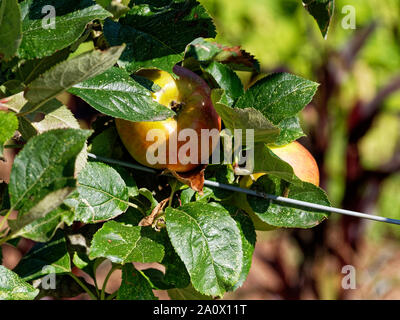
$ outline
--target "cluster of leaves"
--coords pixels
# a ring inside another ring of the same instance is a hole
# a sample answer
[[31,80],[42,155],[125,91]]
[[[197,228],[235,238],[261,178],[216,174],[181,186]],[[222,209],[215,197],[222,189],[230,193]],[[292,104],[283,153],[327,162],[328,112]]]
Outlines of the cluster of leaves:
[[[0,244],[16,245],[22,237],[37,242],[12,271],[0,265],[0,299],[32,299],[52,295],[59,298],[73,296],[85,290],[92,298],[111,299],[155,299],[152,289],[167,290],[171,298],[203,299],[222,296],[242,285],[249,271],[256,238],[254,227],[248,215],[233,204],[234,193],[205,187],[202,194],[172,179],[146,175],[137,170],[88,160],[88,150],[99,156],[132,161],[125,153],[115,129],[113,117],[134,121],[155,121],[171,117],[174,112],[151,100],[151,84],[134,73],[143,68],[156,68],[170,72],[175,64],[179,63],[203,76],[213,89],[213,103],[227,129],[255,129],[255,171],[269,173],[268,178],[260,179],[254,187],[278,195],[288,195],[292,198],[329,205],[325,194],[319,187],[299,181],[290,165],[280,159],[267,146],[271,144],[286,144],[303,135],[297,114],[310,102],[317,89],[317,83],[286,73],[273,74],[263,78],[245,91],[235,70],[258,71],[258,63],[252,56],[238,48],[228,48],[207,39],[215,37],[215,27],[206,10],[195,0],[136,1],[48,0],[0,0],[0,49],[1,59],[0,81],[0,157],[5,148],[18,147],[8,184],[1,188],[0,214],[4,216],[0,226]],[[276,227],[311,228],[326,218],[324,213],[247,197],[250,204],[260,219]],[[73,113],[55,97],[66,91],[82,99],[103,115],[94,122],[91,130],[81,129]],[[114,294],[108,294],[96,284],[96,269],[106,258],[114,264],[111,270],[122,269],[122,284]],[[232,165],[209,165],[204,173],[208,179],[231,184],[237,184]],[[42,9],[47,4],[56,9],[55,28],[43,28]],[[57,274],[57,290],[44,290],[39,281],[50,271]],[[166,272],[151,268],[143,270],[135,269],[133,262],[162,264]],[[94,279],[94,286],[84,284],[76,267]],[[154,216],[155,220],[145,225],[142,220]],[[15,220],[8,219],[15,210],[18,214]]]

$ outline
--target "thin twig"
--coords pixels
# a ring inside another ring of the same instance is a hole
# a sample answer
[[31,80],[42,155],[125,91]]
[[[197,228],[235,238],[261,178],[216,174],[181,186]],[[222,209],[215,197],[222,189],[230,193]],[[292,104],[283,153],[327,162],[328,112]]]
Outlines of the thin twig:
[[97,300],[97,298],[85,284],[76,276],[71,272],[69,273],[68,273],[81,287],[91,298],[93,300]]
[[105,296],[105,292],[106,286],[108,282],[109,279],[115,270],[119,269],[122,267],[119,265],[114,265],[110,270],[107,275],[103,283],[103,284],[100,296],[100,300],[104,300]]

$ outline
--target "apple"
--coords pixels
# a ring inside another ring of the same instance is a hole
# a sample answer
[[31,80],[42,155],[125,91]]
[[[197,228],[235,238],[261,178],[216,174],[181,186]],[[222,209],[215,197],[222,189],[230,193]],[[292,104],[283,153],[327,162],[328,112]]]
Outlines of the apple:
[[291,165],[296,175],[300,180],[311,183],[319,187],[319,171],[318,166],[314,158],[309,151],[298,142],[295,141],[283,146],[275,146],[270,148],[278,157]]
[[[319,170],[316,161],[309,151],[296,141],[293,142],[283,146],[273,146],[269,147],[278,157],[291,165],[296,175],[300,180],[311,183],[319,187]],[[275,229],[277,228],[262,221],[254,212],[247,200],[247,194],[240,193],[234,200],[237,206],[247,212],[252,220],[256,230],[266,231]],[[240,187],[249,189],[254,182],[260,177],[267,173],[255,173],[244,177],[240,181]]]
[[[201,132],[202,129],[214,129],[221,130],[221,120],[214,108],[211,99],[211,90],[207,84],[200,76],[185,68],[176,65],[173,69],[174,73],[180,78],[175,79],[167,72],[156,69],[146,69],[140,70],[137,74],[152,81],[162,89],[152,93],[153,99],[159,103],[175,111],[176,115],[174,117],[160,121],[136,122],[120,119],[116,119],[116,127],[123,144],[134,159],[143,165],[157,169],[169,169],[178,172],[187,172],[195,168],[211,155],[216,145],[210,137],[208,152],[202,151]],[[197,139],[196,143],[193,147],[197,146],[198,155],[197,160],[187,163],[182,163],[178,157],[180,148],[187,143],[191,144],[193,140],[178,141],[176,138],[183,129],[193,129],[196,133]],[[162,131],[164,139],[157,142],[164,146],[166,151],[165,159],[165,163],[150,163],[146,155],[148,148],[156,142],[153,141],[147,141],[148,134],[151,129],[157,129]],[[172,139],[175,139],[177,148],[170,151],[169,148],[172,143]]]

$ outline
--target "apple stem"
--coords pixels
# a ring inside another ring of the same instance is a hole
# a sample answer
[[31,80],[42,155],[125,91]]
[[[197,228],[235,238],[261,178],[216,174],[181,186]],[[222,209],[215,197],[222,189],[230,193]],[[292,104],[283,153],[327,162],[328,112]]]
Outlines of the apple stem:
[[171,207],[172,206],[172,202],[176,189],[177,184],[177,180],[173,179],[170,179],[171,192],[170,195],[168,205],[168,207]]

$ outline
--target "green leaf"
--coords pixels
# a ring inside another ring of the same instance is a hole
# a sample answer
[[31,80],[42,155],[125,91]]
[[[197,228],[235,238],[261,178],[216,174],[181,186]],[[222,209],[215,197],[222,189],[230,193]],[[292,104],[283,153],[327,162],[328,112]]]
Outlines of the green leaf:
[[21,11],[17,0],[1,0],[0,3],[0,58],[7,60],[13,57],[16,53],[21,42],[22,37],[21,16]]
[[216,83],[224,90],[227,96],[228,100],[228,104],[231,105],[244,93],[244,89],[242,83],[240,79],[234,71],[226,65],[218,62],[212,61],[204,70],[205,72],[212,76]]
[[227,47],[220,44],[216,43],[214,39],[197,38],[186,46],[183,66],[190,68],[190,65],[198,69],[200,61],[202,65],[207,65],[214,61],[223,63],[231,68],[235,70],[248,71],[255,71],[259,72],[260,68],[259,63],[253,56],[238,47]]
[[122,0],[124,1],[118,0],[96,0],[97,3],[107,10],[112,13],[114,18],[117,19],[123,15],[128,11],[131,9],[128,6],[130,0]]
[[191,202],[192,199],[196,192],[196,191],[190,188],[186,188],[188,189],[185,189],[181,192],[180,199],[182,203],[182,204],[186,204],[190,202]]
[[234,291],[241,287],[246,279],[251,267],[252,262],[252,258],[255,247],[256,241],[256,234],[254,226],[252,221],[250,217],[238,208],[227,205],[223,206],[230,212],[232,217],[236,222],[241,233],[242,240],[243,260],[242,264],[242,268],[238,282],[229,289],[230,291]]
[[[48,130],[58,128],[74,128],[79,129],[80,127],[78,122],[73,115],[71,111],[66,108],[59,100],[53,98],[37,108],[34,112],[24,115],[19,114],[19,125],[18,129],[25,140],[28,140],[39,133],[42,133]],[[8,98],[7,107],[17,113],[24,112],[28,109],[32,109],[32,105],[24,98],[24,92],[22,91]],[[42,119],[43,114],[46,116]],[[61,108],[63,110],[56,110]]]
[[82,148],[87,138],[92,132],[88,130],[72,129],[58,129],[48,131],[29,140],[22,150],[15,159],[11,173],[9,188],[10,202],[13,209],[19,211],[18,218],[14,228],[21,228],[35,220],[42,217],[59,206],[64,200],[67,195],[75,188],[76,182],[74,175],[75,160]]
[[136,208],[132,207],[129,207],[127,211],[122,215],[119,216],[114,220],[128,225],[137,226],[138,226],[140,222],[144,217],[144,215],[141,211]]
[[205,203],[194,202],[175,209],[168,207],[166,211],[167,230],[173,246],[185,265],[190,275],[192,283],[195,289],[204,294],[215,296],[222,296],[228,287],[232,286],[239,280],[240,272],[242,268],[242,257],[243,255],[240,231],[236,223],[225,209],[221,206],[215,203],[203,204]]
[[238,108],[233,108],[228,106],[222,102],[222,90],[212,90],[212,99],[214,107],[224,123],[225,127],[230,130],[233,135],[233,129],[254,129],[254,142],[258,142],[262,141],[268,143],[274,142],[279,134],[279,129],[268,120],[264,116],[261,112],[251,107],[242,109]]
[[263,78],[250,87],[238,100],[234,107],[243,109],[251,107],[256,109],[262,113],[269,120],[275,125],[287,118],[295,116],[300,111],[311,101],[317,89],[318,84],[309,80],[287,73],[275,73]]
[[193,58],[200,62],[211,62],[219,54],[223,51],[223,47],[215,42],[211,39],[205,39],[200,37],[193,40],[192,42],[188,44],[185,50],[185,59]]
[[[301,206],[290,205],[252,196],[247,196],[248,202],[256,215],[263,221],[273,226],[291,228],[310,228],[315,226],[327,218],[327,213],[319,210],[306,208]],[[324,191],[318,187],[310,183],[303,182],[301,185],[291,184],[288,189],[287,197],[289,198],[330,206],[329,201]],[[262,185],[262,190],[267,193],[282,196],[285,187],[281,180],[266,175],[261,177],[253,184],[252,188],[256,188]]]
[[148,269],[141,270],[143,274],[147,278],[151,285],[152,289],[157,290],[165,290],[170,289],[176,287],[171,284],[166,281],[165,281],[163,272],[157,269],[152,268],[148,268]]
[[129,171],[122,167],[114,164],[112,166],[120,175],[126,184],[128,191],[129,198],[130,197],[135,197],[139,195],[139,190],[134,179],[133,179],[132,175]]
[[33,137],[37,135],[37,131],[36,130],[33,126],[31,122],[25,117],[27,116],[20,116],[19,119],[19,125],[18,130],[21,134],[23,139],[26,141],[30,140]]
[[151,96],[151,92],[144,87],[139,83],[133,80],[125,70],[114,67],[99,75],[79,84],[68,90],[71,93],[80,97],[97,110],[107,115],[132,121],[148,121],[163,120],[167,118],[172,117],[175,113],[171,110],[155,102]]
[[[211,198],[212,199],[219,201],[220,201],[231,196],[232,196],[232,192],[230,192],[226,190],[219,190],[222,192],[218,192],[219,188],[208,187],[204,187],[203,189],[203,193],[201,194],[198,192],[195,193],[195,201],[202,201],[209,202]],[[207,179],[215,182],[215,178],[210,178],[212,179]]]
[[[8,76],[7,76],[3,74],[1,68],[8,69],[6,68],[7,62],[3,62],[2,64],[2,68],[1,67],[0,70],[0,97],[10,99],[11,96],[20,92],[24,89],[23,85],[20,80],[15,79],[11,79],[7,81],[8,78],[14,77],[13,70],[7,70],[7,72]],[[13,59],[8,63],[12,63],[16,64],[18,60],[19,59]],[[12,66],[11,69],[15,68],[17,66]]]
[[277,156],[263,143],[255,143],[254,160],[254,168],[253,172],[258,173],[263,172],[274,175],[289,182],[302,183],[295,175],[292,167],[286,162],[282,160]]
[[0,184],[0,216],[3,216],[7,214],[7,210],[10,209],[10,203],[8,189],[8,184],[2,183],[4,184]]
[[[183,59],[182,55],[178,52],[176,52],[167,46],[162,42],[143,32],[137,30],[129,26],[122,25],[107,18],[104,25],[104,34],[107,40],[110,45],[118,45],[126,43],[127,47],[118,62],[119,66],[125,68],[131,73],[132,73],[142,68],[157,68],[172,73],[173,66]],[[143,48],[144,46],[144,50],[137,50],[138,47]]]
[[204,295],[194,289],[192,285],[187,286],[189,287],[183,288],[177,288],[168,290],[168,294],[171,299],[174,300],[212,300],[211,296]]
[[79,252],[75,251],[73,257],[73,261],[74,265],[89,275],[92,279],[96,279],[96,271],[98,267],[105,259],[106,258],[99,258],[94,260],[90,260],[86,252]]
[[0,162],[3,156],[3,146],[8,140],[12,138],[14,134],[18,127],[18,120],[14,113],[10,112],[8,112],[0,111]]
[[102,7],[106,9],[108,5],[109,6],[111,4],[112,0],[95,0],[96,2],[97,3],[102,6]]
[[[11,96],[7,97],[7,102],[6,104],[8,109],[13,111],[15,112],[19,112],[26,103],[27,101],[24,97],[24,92],[22,91],[19,92]],[[18,88],[22,90],[24,88]]]
[[91,145],[89,146],[90,152],[98,156],[108,157],[112,157],[115,148],[118,143],[118,139],[119,139],[117,131],[115,127],[111,127],[106,129],[96,136],[92,141]]
[[[63,105],[58,100],[54,99],[50,101],[55,110],[49,110],[50,112],[41,108],[37,111],[45,114],[44,119],[38,122],[32,122],[32,124],[38,132],[38,133],[42,133],[46,131],[55,129],[64,128],[72,128],[79,129],[80,127],[78,122],[71,111],[67,107]],[[49,103],[45,104],[49,106]]]
[[39,291],[29,284],[20,278],[17,274],[12,271],[1,265],[0,266],[0,300],[32,300],[38,295]]
[[67,273],[71,271],[70,257],[67,251],[66,240],[62,231],[59,231],[51,241],[46,243],[37,243],[20,261],[13,271],[17,273],[23,280],[28,281],[41,277],[50,273],[59,274]]
[[[231,165],[209,165],[206,169],[205,174],[205,178],[211,181],[214,181],[225,184],[233,184],[235,179],[234,171]],[[195,197],[196,201],[205,201],[207,202],[211,199],[218,201],[226,200],[233,196],[233,192],[216,187],[208,187],[204,186],[203,191],[203,195],[198,192],[195,193]],[[190,199],[185,199],[185,201],[189,200],[190,203]]]
[[190,277],[186,269],[185,265],[176,252],[172,245],[167,233],[165,229],[160,232],[164,235],[164,240],[163,242],[165,250],[165,254],[163,259],[161,263],[165,266],[166,270],[163,279],[165,283],[172,287],[179,288],[184,288],[188,286],[190,282]]
[[134,5],[128,13],[116,23],[107,18],[104,27],[104,33],[107,40],[110,45],[119,45],[123,43],[127,43],[127,48],[120,58],[119,65],[125,67],[129,72],[133,72],[141,68],[155,67],[166,71],[172,73],[172,67],[184,57],[182,53],[189,42],[200,36],[213,38],[216,35],[214,26],[210,17],[204,8],[195,0],[182,1],[178,0],[174,0],[164,4],[159,3],[154,5],[142,4]]
[[314,18],[318,24],[319,27],[323,36],[326,37],[331,19],[334,11],[334,0],[302,0],[303,4],[306,9]]
[[78,174],[78,186],[77,190],[64,202],[69,206],[75,209],[75,220],[87,223],[96,223],[100,221],[111,219],[121,214],[127,210],[129,205],[129,199],[128,190],[125,183],[116,170],[106,164],[95,162],[89,162],[83,170]]
[[147,201],[149,204],[149,209],[146,211],[149,213],[158,205],[158,201],[155,199],[153,194],[152,191],[149,190],[145,188],[140,188],[139,191],[140,196],[147,200]]
[[97,231],[92,240],[89,257],[91,258],[104,257],[115,263],[124,264],[130,262],[139,262],[143,263],[150,262],[161,262],[164,255],[164,246],[148,237],[142,227],[127,225],[113,221],[111,221],[104,224],[102,228]]
[[[154,208],[158,205],[158,201],[154,197],[151,191],[145,188],[141,188],[137,191],[133,185],[130,187],[128,187],[130,193],[130,197],[135,197],[131,201],[137,206],[131,207],[122,215],[116,218],[118,221],[135,226],[137,226],[142,219],[147,215],[151,213]],[[135,193],[138,191],[138,194]]]
[[122,282],[117,295],[117,300],[154,300],[158,299],[154,296],[151,285],[147,278],[143,274],[142,272],[134,268],[133,264],[125,264],[122,269]]
[[[46,103],[35,112],[26,116],[29,120],[33,119],[29,123],[23,122],[28,126],[28,130],[31,130],[29,134],[33,134],[42,133],[46,131],[61,128],[72,128],[79,129],[80,126],[77,120],[69,109],[56,99],[52,99]],[[86,164],[87,160],[87,146],[85,142],[84,147],[77,157],[75,165],[75,172],[76,174],[80,172]],[[37,113],[41,113],[45,114],[44,119],[38,122],[33,121],[37,114]],[[25,121],[25,117],[20,117],[24,118]],[[35,130],[36,132],[32,131]]]
[[124,49],[124,45],[119,47],[113,47],[107,50],[103,51],[96,50],[84,53],[72,59],[61,62],[30,83],[25,92],[25,98],[30,102],[30,107],[24,107],[23,112],[31,112],[38,109],[42,105],[56,96],[74,85],[84,81],[101,73],[113,66],[118,59]]
[[79,256],[78,252],[74,252],[73,259],[73,264],[80,269],[82,269],[86,268],[89,264],[89,263],[85,261]]
[[86,52],[92,51],[95,47],[93,40],[86,41],[90,33],[89,30],[86,30],[85,34],[83,34],[81,38],[72,45],[70,49],[72,51],[68,57],[68,59],[74,58],[75,57]]
[[16,77],[26,85],[27,85],[49,69],[55,65],[67,59],[70,53],[70,48],[66,48],[56,52],[53,55],[39,59],[34,59],[25,61],[23,65],[19,68]]
[[281,131],[280,132],[279,136],[274,142],[275,145],[285,145],[290,143],[291,142],[296,140],[305,135],[300,125],[299,117],[298,116],[294,116],[294,117],[287,118],[281,121],[277,126]]
[[[84,31],[87,24],[94,19],[104,19],[112,15],[100,6],[89,0],[26,0],[20,4],[22,13],[23,23],[22,27],[23,31],[23,39],[20,47],[18,53],[20,57],[26,59],[41,58],[49,55],[70,45],[78,39]],[[54,24],[55,25],[51,25],[50,19],[46,18],[51,12],[46,10],[42,13],[43,7],[47,5],[53,6],[56,14]]]
[[151,283],[154,290],[165,290],[175,288],[186,288],[190,283],[190,277],[186,269],[184,264],[175,251],[171,244],[165,229],[161,230],[163,242],[165,249],[165,254],[161,264],[166,267],[165,274],[159,270],[151,268],[142,271]]
[[[43,217],[38,219],[18,230],[15,236],[19,236],[39,242],[46,242],[50,240],[54,235],[58,228],[62,226],[65,223],[71,225],[73,221],[75,213],[69,208],[65,206],[61,206],[50,212]],[[12,229],[16,229],[16,227],[13,220],[9,220],[9,223]]]

